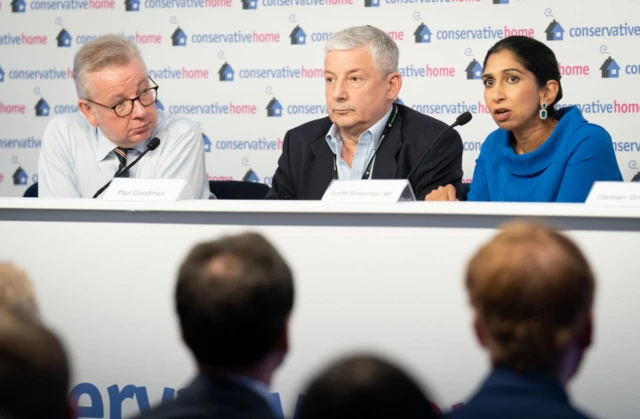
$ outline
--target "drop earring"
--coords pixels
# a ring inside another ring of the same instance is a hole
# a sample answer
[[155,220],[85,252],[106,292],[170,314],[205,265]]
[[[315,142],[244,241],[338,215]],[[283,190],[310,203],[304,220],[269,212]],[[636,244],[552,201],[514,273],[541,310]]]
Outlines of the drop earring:
[[548,115],[546,102],[544,102],[541,104],[541,108],[539,112],[539,116],[541,120],[546,120]]

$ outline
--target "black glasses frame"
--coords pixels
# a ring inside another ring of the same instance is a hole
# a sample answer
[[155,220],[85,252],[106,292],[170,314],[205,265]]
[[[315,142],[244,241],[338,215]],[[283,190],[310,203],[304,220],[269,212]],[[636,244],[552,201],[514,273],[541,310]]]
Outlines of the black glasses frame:
[[[153,104],[157,101],[158,97],[158,92],[159,87],[155,81],[149,76],[147,76],[155,86],[145,89],[137,97],[130,99],[125,99],[119,102],[113,106],[108,106],[97,102],[90,99],[85,99],[87,101],[106,108],[111,110],[119,117],[123,118],[128,116],[132,113],[135,106],[136,99],[143,106],[149,106]],[[140,101],[140,97],[151,90],[155,90],[155,96],[154,101],[148,104],[145,104]],[[129,112],[123,115],[118,114],[116,108],[123,103],[128,101],[131,102],[131,107]]]

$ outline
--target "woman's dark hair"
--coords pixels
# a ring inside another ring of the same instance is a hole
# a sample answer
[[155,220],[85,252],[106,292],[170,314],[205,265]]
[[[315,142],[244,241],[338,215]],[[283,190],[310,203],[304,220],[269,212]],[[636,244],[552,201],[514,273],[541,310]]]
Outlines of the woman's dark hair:
[[560,80],[561,76],[558,63],[554,52],[545,44],[535,39],[523,36],[510,36],[499,41],[489,49],[484,59],[483,68],[485,68],[489,57],[493,54],[506,50],[511,52],[515,57],[526,69],[534,74],[539,86],[544,86],[550,80],[554,80],[558,82],[559,88],[555,100],[547,106],[549,116],[554,117],[556,112],[554,106],[563,98],[563,92]]

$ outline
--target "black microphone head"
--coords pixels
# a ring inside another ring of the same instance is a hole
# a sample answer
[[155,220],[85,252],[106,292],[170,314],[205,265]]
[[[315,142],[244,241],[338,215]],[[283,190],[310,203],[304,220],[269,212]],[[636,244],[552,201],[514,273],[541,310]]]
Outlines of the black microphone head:
[[151,139],[147,145],[147,148],[150,150],[155,150],[160,144],[160,139],[157,137],[155,137]]
[[471,113],[467,111],[458,116],[458,118],[456,120],[456,125],[458,126],[462,126],[466,124],[472,119],[472,115]]

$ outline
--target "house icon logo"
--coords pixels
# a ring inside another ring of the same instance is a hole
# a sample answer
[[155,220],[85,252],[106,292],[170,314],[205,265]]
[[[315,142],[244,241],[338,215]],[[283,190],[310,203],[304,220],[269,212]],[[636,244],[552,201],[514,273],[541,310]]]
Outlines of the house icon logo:
[[203,133],[202,135],[203,139],[204,147],[204,151],[208,154],[211,150],[212,143],[207,135]]
[[11,2],[12,12],[15,13],[24,13],[26,10],[26,4],[25,0],[14,0]]
[[466,74],[466,78],[469,80],[477,80],[482,78],[482,74],[483,68],[481,64],[477,61],[474,58],[468,65],[465,70]]
[[493,4],[509,4],[509,0],[493,0]]
[[27,185],[28,180],[28,176],[26,172],[20,167],[18,167],[12,176],[14,185]]
[[274,97],[268,104],[266,108],[267,110],[267,116],[270,117],[281,117],[283,108],[279,101]]
[[235,72],[231,66],[226,62],[221,66],[221,67],[219,71],[218,72],[220,81],[233,81]]
[[365,0],[365,7],[379,7],[380,5],[380,0]]
[[124,5],[125,3],[125,10],[128,12],[135,12],[140,11],[140,1],[138,0],[125,0]]
[[563,41],[563,35],[565,31],[562,27],[559,22],[554,19],[548,26],[545,31],[546,35],[547,35],[546,40],[551,41]]
[[305,45],[306,43],[306,34],[302,28],[298,25],[293,29],[293,30],[290,35],[292,45]]
[[35,115],[37,116],[48,117],[50,113],[50,108],[47,102],[42,98],[40,98],[40,100],[36,103],[35,108]]
[[619,73],[620,67],[614,59],[609,57],[605,61],[600,68],[601,72],[601,78],[619,78]]
[[187,36],[183,30],[179,27],[173,32],[171,36],[172,42],[172,46],[186,46],[187,40]]
[[242,179],[244,181],[254,182],[258,182],[261,180],[260,179],[256,172],[251,169],[249,169],[245,174]]
[[423,23],[421,23],[417,28],[414,33],[416,43],[430,43],[431,41],[431,36],[432,34],[428,27]]
[[5,75],[4,71],[1,66],[0,69],[0,82],[3,82],[4,81],[4,77]]
[[58,47],[69,47],[71,46],[72,38],[70,34],[63,28],[59,33],[56,38]]
[[244,10],[253,10],[257,9],[257,6],[258,0],[242,0],[242,5]]
[[157,110],[163,111],[165,110],[164,106],[160,100],[156,100],[155,105]]

